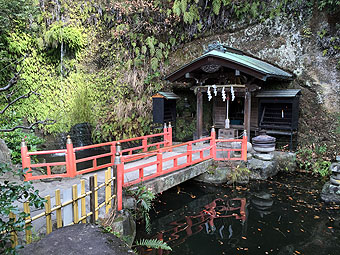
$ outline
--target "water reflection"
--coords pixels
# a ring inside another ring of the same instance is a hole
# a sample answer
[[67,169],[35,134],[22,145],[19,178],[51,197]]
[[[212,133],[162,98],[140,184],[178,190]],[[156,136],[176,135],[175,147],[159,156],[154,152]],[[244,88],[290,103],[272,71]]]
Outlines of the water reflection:
[[137,239],[146,238],[157,238],[165,241],[173,248],[172,252],[158,250],[144,249],[141,254],[205,255],[226,254],[313,254],[318,255],[339,254],[340,246],[339,240],[340,236],[340,206],[321,202],[318,190],[321,190],[323,183],[313,177],[295,173],[289,174],[285,173],[270,180],[254,182],[244,186],[206,186],[193,182],[182,184],[180,188],[167,191],[162,194],[155,205],[155,212],[151,216],[153,234],[146,236],[142,228]]
[[261,218],[272,213],[271,209],[273,205],[273,200],[270,193],[264,192],[266,191],[262,191],[260,192],[256,192],[252,194],[251,201],[252,208],[259,214]]
[[[199,233],[203,233],[207,235],[215,235],[215,238],[219,240],[227,240],[228,244],[233,247],[236,245],[246,232],[248,211],[247,206],[248,206],[246,198],[235,198],[227,199],[218,198],[205,205],[204,205],[202,210],[193,215],[182,216],[182,217],[167,224],[166,228],[150,239],[156,238],[167,243],[172,247],[176,247],[185,242],[188,237],[193,236]],[[143,249],[139,252],[143,254],[154,254],[152,250],[148,249]],[[156,254],[170,254],[169,251],[158,250]],[[237,223],[239,226],[235,226]]]

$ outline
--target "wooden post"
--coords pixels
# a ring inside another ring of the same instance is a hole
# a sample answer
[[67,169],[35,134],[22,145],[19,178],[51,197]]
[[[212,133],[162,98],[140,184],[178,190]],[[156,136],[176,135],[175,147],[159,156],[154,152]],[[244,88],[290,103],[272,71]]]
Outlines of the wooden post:
[[111,162],[113,165],[115,156],[116,150],[116,142],[113,142],[110,147],[111,158]]
[[248,131],[244,130],[243,138],[241,146],[241,152],[242,160],[247,161],[247,143],[248,139],[247,136],[247,132]]
[[72,199],[73,203],[72,201],[73,207],[73,220],[74,224],[78,224],[79,222],[78,205],[78,197],[77,184],[73,184],[75,185],[72,185]]
[[147,147],[147,138],[143,138],[142,142],[143,152],[147,152],[148,148]]
[[117,210],[117,165],[113,165],[112,168],[112,175],[114,179],[112,185],[113,194],[116,195],[115,200],[115,204],[114,202],[115,207],[114,210]]
[[97,174],[95,174],[93,175],[94,179],[94,205],[95,211],[94,213],[95,217],[95,221],[97,221],[99,216],[98,199],[98,191],[97,189],[98,185]]
[[[82,220],[81,221],[82,223],[86,223],[86,200],[85,196],[81,198],[81,216]],[[81,195],[85,195],[85,180],[81,180]]]
[[67,142],[66,147],[67,151],[66,156],[66,163],[67,173],[68,177],[75,177],[76,175],[76,170],[75,153],[73,149],[73,144],[71,139],[70,136],[67,136]]
[[28,154],[28,149],[26,143],[24,139],[22,139],[21,146],[21,152],[22,164],[22,168],[24,171],[27,167],[28,169],[28,170],[25,174],[25,181],[27,181],[32,177],[32,173],[30,167],[30,156]]
[[189,143],[187,147],[187,164],[190,165],[191,165],[192,161],[192,143]]
[[[25,223],[25,232],[26,240],[26,244],[30,244],[32,241],[32,233],[31,229],[29,229],[31,225],[30,223]],[[28,215],[25,217],[25,221],[29,220],[31,219],[30,215],[30,211],[29,202],[25,202],[24,205],[24,212]]]
[[171,122],[169,122],[168,131],[168,146],[172,146],[172,138],[173,140],[172,135],[172,127]]
[[160,175],[162,171],[163,166],[162,157],[162,151],[160,150],[157,154],[157,174]]
[[247,132],[248,136],[248,142],[250,138],[250,126],[251,108],[251,91],[250,93],[246,87],[245,96],[244,113],[244,127]]
[[[12,246],[13,248],[17,246],[18,244],[18,237],[16,231],[12,231],[11,234],[11,238]],[[10,212],[9,217],[9,218],[13,219],[14,223],[16,220],[16,215],[14,213]]]
[[216,154],[216,132],[214,126],[212,126],[211,133],[211,138],[210,142],[211,150],[210,149],[211,153],[211,156],[215,161],[217,157]]
[[62,202],[61,204],[60,190],[58,189],[56,190],[55,191],[55,203],[56,207],[59,207],[60,205],[60,208],[56,210],[56,216],[57,224],[57,228],[61,228],[62,226],[62,213],[61,206]]
[[52,225],[51,208],[51,202],[50,195],[49,195],[45,197],[46,200],[45,205],[45,209],[46,225],[46,234],[48,234],[52,232]]
[[116,165],[117,171],[117,182],[116,180],[117,188],[116,196],[117,202],[117,210],[119,211],[123,209],[122,206],[122,190],[124,182],[124,164],[121,160],[121,158],[119,152],[116,152],[116,154],[114,164]]
[[164,137],[164,143],[165,141],[164,147],[167,147],[169,142],[168,141],[168,131],[166,123],[164,123],[164,129],[163,127]]
[[108,213],[110,208],[111,208],[111,180],[110,182],[111,176],[111,168],[107,168],[109,169],[105,171],[105,210],[106,214]]
[[90,176],[89,181],[89,188],[91,192],[90,197],[90,210],[92,213],[90,218],[90,222],[93,223],[95,223],[96,219],[95,218],[95,208],[96,210],[95,203],[95,189],[94,180],[94,176]]
[[197,96],[197,139],[198,139],[202,138],[203,130],[203,97],[202,93],[198,87]]

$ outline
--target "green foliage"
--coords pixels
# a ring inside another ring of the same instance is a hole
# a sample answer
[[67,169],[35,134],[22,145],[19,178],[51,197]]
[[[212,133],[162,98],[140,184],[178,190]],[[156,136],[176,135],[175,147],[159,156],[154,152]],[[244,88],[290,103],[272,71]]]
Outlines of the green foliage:
[[213,0],[212,3],[213,11],[215,15],[218,15],[220,12],[221,4],[221,0]]
[[13,164],[17,164],[21,162],[21,142],[23,138],[27,142],[28,150],[31,151],[35,151],[37,150],[37,146],[44,143],[44,139],[41,138],[36,136],[32,131],[28,132],[24,132],[19,129],[15,129],[17,130],[10,132],[0,133],[0,138],[4,140],[11,152],[11,156]]
[[319,10],[325,10],[330,13],[336,13],[340,6],[340,1],[338,0],[318,0],[317,2],[318,6],[317,4]]
[[303,169],[317,175],[320,175],[321,177],[325,177],[331,174],[330,173],[329,167],[331,163],[327,156],[327,147],[324,145],[316,145],[312,144],[314,145],[308,147],[306,146],[298,149],[297,156],[297,161],[299,168]]
[[49,30],[47,31],[45,35],[45,39],[48,45],[53,47],[56,48],[60,47],[61,43],[64,43],[72,52],[77,53],[83,48],[85,47],[86,43],[86,39],[82,32],[79,28],[68,25],[60,21],[56,22],[50,26]]
[[7,31],[11,31],[15,27],[19,26],[23,27],[27,24],[28,20],[33,18],[36,13],[37,8],[36,2],[32,0],[0,0],[0,25],[1,23],[0,30],[0,35]]
[[149,248],[155,249],[159,249],[172,251],[171,247],[168,244],[161,240],[155,239],[140,239],[142,240],[137,240],[135,246],[145,246]]
[[134,214],[136,219],[139,220],[144,220],[145,224],[145,228],[148,233],[152,232],[151,231],[151,226],[149,212],[152,206],[152,201],[154,200],[155,196],[155,195],[152,191],[147,189],[146,186],[140,185],[135,188],[126,190],[128,191],[125,192],[136,200]]
[[195,119],[191,118],[189,119],[185,117],[178,117],[176,121],[176,139],[180,141],[185,141],[183,140],[189,139],[191,140],[196,129],[196,123]]
[[230,170],[229,175],[228,173],[228,178],[233,184],[239,182],[241,182],[245,180],[248,180],[251,173],[251,172],[247,167],[243,167],[239,165],[236,166],[236,168],[233,164],[229,164]]
[[[0,252],[6,254],[16,254],[17,246],[15,249],[11,248],[10,241],[11,232],[19,232],[24,231],[25,223],[25,219],[28,215],[25,213],[20,211],[18,207],[17,202],[23,203],[24,202],[29,202],[30,206],[34,206],[36,208],[42,208],[44,204],[45,200],[40,197],[38,191],[33,188],[31,182],[16,183],[6,180],[0,183]],[[22,170],[15,171],[10,168],[4,164],[0,162],[0,176],[3,176],[5,174],[10,173],[21,178],[24,178],[24,174]],[[16,214],[16,220],[9,218],[10,212]]]

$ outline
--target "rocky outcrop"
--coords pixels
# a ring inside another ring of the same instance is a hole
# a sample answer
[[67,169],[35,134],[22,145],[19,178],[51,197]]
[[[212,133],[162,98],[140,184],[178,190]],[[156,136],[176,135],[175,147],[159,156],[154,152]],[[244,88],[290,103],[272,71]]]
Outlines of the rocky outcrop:
[[124,237],[124,241],[131,247],[136,235],[136,223],[134,219],[127,209],[119,212],[118,211],[116,217],[113,221],[111,225],[110,225],[114,232],[117,232],[120,236]]
[[340,189],[332,189],[330,188],[331,184],[330,182],[326,182],[323,187],[321,194],[321,199],[326,202],[334,202],[339,204],[340,202]]
[[11,163],[11,153],[4,140],[0,139],[0,163],[12,164]]
[[248,158],[247,162],[234,161],[224,162],[217,162],[212,166],[210,166],[206,172],[194,179],[197,181],[213,184],[230,183],[234,182],[239,183],[246,183],[250,180],[263,180],[276,175],[280,171],[292,171],[296,170],[296,153],[275,151],[267,158],[263,157],[264,154],[258,155],[255,153],[248,153],[248,155],[252,154],[252,156]]

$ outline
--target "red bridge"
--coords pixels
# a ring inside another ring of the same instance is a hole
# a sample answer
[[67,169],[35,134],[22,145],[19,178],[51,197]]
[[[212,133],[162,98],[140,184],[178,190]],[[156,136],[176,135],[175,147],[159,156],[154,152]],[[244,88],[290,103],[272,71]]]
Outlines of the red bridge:
[[[25,141],[23,140],[21,147],[22,165],[26,172],[25,177],[25,181],[59,177],[74,177],[78,175],[84,174],[111,167],[115,169],[114,174],[116,175],[117,187],[118,210],[122,210],[122,188],[132,185],[177,171],[207,160],[247,160],[247,137],[245,133],[241,139],[216,139],[216,133],[213,127],[210,136],[203,138],[179,144],[173,145],[172,138],[172,128],[170,124],[168,128],[165,126],[162,133],[153,134],[139,137],[104,143],[79,147],[74,147],[69,136],[67,140],[66,149],[56,150],[29,152]],[[64,155],[64,160],[59,162],[45,163],[33,163],[31,157],[37,155],[54,155]],[[81,158],[77,158],[76,153],[80,151],[110,147],[109,151],[102,154]],[[58,166],[66,168],[66,172],[57,174],[53,173],[53,168]],[[46,174],[37,175],[33,174],[32,169],[46,169]],[[91,166],[85,169],[81,169],[80,164],[85,162],[90,163]],[[241,145],[239,149],[234,149],[230,146],[234,141]],[[121,149],[122,146],[131,144],[132,143],[138,144],[138,146]],[[106,163],[100,163],[104,158]]]

